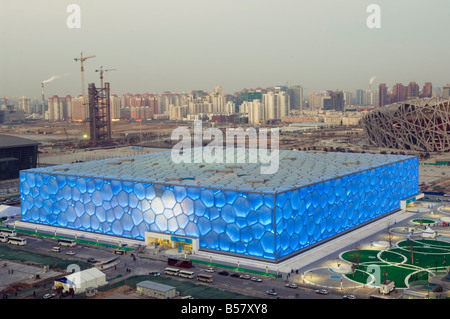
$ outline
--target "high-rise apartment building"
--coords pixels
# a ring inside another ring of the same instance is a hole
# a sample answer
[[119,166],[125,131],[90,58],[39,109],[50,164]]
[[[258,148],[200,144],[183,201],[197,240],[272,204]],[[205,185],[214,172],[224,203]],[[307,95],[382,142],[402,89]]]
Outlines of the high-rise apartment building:
[[328,92],[326,91],[323,91],[319,92],[314,92],[310,93],[309,98],[309,106],[311,110],[324,110],[331,109],[331,97],[330,97]]
[[277,102],[277,110],[278,114],[277,115],[277,119],[281,119],[284,117],[288,116],[290,112],[290,98],[289,94],[285,91],[281,91],[276,94]]
[[342,112],[344,111],[344,96],[342,91],[336,91],[331,94],[330,93],[331,99],[331,109]]
[[385,83],[381,83],[379,86],[379,102],[378,100],[379,107],[381,107],[385,105],[390,104],[387,87]]
[[273,120],[277,118],[277,113],[278,115],[277,108],[277,100],[273,91],[270,91],[265,94],[263,94],[263,105],[264,109],[265,119]]
[[259,125],[261,121],[265,120],[264,108],[263,105],[259,99],[256,99],[251,102],[246,102],[246,106],[248,109],[248,124],[255,125]]
[[158,113],[162,114],[165,113],[169,114],[169,109],[170,105],[179,106],[183,105],[182,104],[181,100],[182,100],[181,94],[176,93],[164,92],[160,97],[160,103]]
[[432,83],[430,82],[426,82],[423,87],[422,92],[422,97],[425,98],[431,98],[432,96]]
[[316,92],[312,92],[309,94],[308,103],[309,107],[311,110],[320,108],[319,107],[318,104],[318,96]]
[[352,92],[347,91],[343,91],[344,106],[349,106],[353,104],[352,101],[352,96],[353,98]]
[[188,112],[188,107],[186,106],[180,106],[170,105],[169,108],[170,120],[182,120],[187,116]]
[[280,91],[270,91],[263,95],[264,120],[277,120],[289,115],[290,111],[290,103],[289,96],[286,91],[278,90]]
[[398,83],[394,85],[392,95],[393,99],[392,102],[398,102],[405,101],[407,98],[407,89],[402,83]]
[[448,84],[444,86],[442,92],[442,96],[445,97],[450,97],[450,84]]
[[213,110],[212,103],[200,101],[193,101],[188,103],[188,114],[206,114],[213,113],[212,110]]
[[303,88],[299,85],[295,85],[297,86],[293,86],[289,87],[287,91],[289,96],[290,102],[290,108],[293,110],[302,110],[304,109],[303,96]]
[[361,106],[365,105],[364,102],[364,90],[360,89],[359,89],[357,90],[356,91],[356,97],[355,104]]
[[31,106],[31,99],[24,96],[18,99],[18,106],[19,110],[23,110],[25,114],[26,113],[28,114],[32,113]]
[[411,82],[408,84],[407,95],[407,99],[412,99],[421,97],[420,96],[420,92],[419,85],[415,82]]
[[355,104],[361,106],[369,106],[373,107],[377,105],[377,102],[378,98],[374,95],[376,95],[376,91],[371,90],[373,89],[368,89],[362,90],[364,89],[359,89],[356,91],[356,95]]
[[111,119],[115,119],[114,120],[122,118],[121,117],[121,112],[122,102],[122,98],[114,94],[110,96],[110,109]]
[[214,86],[214,91],[209,94],[213,109],[213,113],[218,113],[220,114],[225,112],[225,99],[222,88],[220,86],[216,86],[215,88]]
[[[86,109],[87,105],[85,105],[83,97],[80,94],[80,96],[72,98],[72,120],[77,121],[85,121],[86,119]],[[88,100],[87,98],[86,96],[86,100]]]
[[71,96],[61,97],[54,95],[48,99],[48,121],[63,121],[68,119],[72,113],[71,109],[72,105],[71,100]]
[[224,112],[227,114],[234,114],[236,113],[235,104],[235,103],[231,101],[227,101],[229,102],[226,102],[224,108]]

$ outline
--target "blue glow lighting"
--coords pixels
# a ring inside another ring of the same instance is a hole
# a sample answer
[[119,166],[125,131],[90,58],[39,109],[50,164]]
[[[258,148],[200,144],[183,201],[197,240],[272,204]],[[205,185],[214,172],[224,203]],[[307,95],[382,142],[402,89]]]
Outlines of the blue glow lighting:
[[[165,174],[174,175],[175,168],[166,167],[170,161],[170,156],[166,152],[138,156],[131,158],[99,161],[22,171],[20,177],[23,221],[139,239],[144,240],[146,231],[150,231],[199,238],[199,248],[276,261],[382,215],[400,208],[400,200],[418,194],[418,161],[416,157],[406,156],[280,151],[280,173],[270,177],[270,181],[263,183],[246,183],[246,175],[258,170],[248,164],[243,164],[239,171],[222,174],[222,179],[215,178],[217,174],[209,174],[210,166],[199,168],[199,163],[183,166],[182,171],[193,178],[168,180]],[[252,175],[252,182],[259,176]],[[307,167],[314,164],[315,168]]]

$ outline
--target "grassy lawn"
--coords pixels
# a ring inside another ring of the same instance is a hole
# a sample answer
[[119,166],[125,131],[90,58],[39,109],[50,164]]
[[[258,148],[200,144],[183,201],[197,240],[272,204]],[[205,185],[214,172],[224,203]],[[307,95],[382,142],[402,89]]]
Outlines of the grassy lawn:
[[[127,247],[120,247],[116,245],[106,244],[107,243],[98,242],[90,240],[76,238],[70,237],[57,235],[55,238],[54,233],[37,232],[30,230],[15,228],[16,232],[20,235],[20,233],[31,235],[36,235],[42,237],[53,238],[56,240],[60,238],[63,239],[72,239],[79,243],[82,243],[92,245],[105,247],[124,250],[130,251],[134,250],[134,249]],[[4,226],[0,226],[0,230],[2,228],[8,228]]]
[[376,255],[380,252],[377,250],[354,250],[352,251],[348,251],[344,253],[343,252],[342,258],[347,261],[355,263],[358,263],[358,259],[360,263],[373,262],[379,261],[378,260]]
[[432,224],[436,222],[434,220],[424,219],[414,219],[413,222],[418,224],[422,223],[424,225]]
[[14,249],[4,245],[0,245],[0,259],[8,259],[6,260],[25,262],[27,261],[44,266],[48,265],[51,269],[54,268],[58,268],[64,270],[70,265],[75,263],[80,266],[81,270],[87,269],[93,267],[89,263],[77,260],[67,260],[56,257],[46,255],[23,250]]
[[[434,240],[418,240],[413,242],[403,241],[398,243],[400,248],[396,248],[389,251],[383,251],[380,255],[381,260],[375,258],[380,251],[376,250],[370,250],[348,251],[342,255],[343,259],[356,265],[354,274],[347,274],[346,277],[355,281],[362,283],[367,283],[369,277],[367,273],[368,268],[373,275],[378,275],[379,281],[389,280],[393,280],[398,288],[406,288],[405,277],[417,271],[409,281],[427,281],[429,274],[427,271],[420,271],[420,268],[428,269],[433,272],[444,272],[445,267],[450,263],[450,243]],[[389,265],[394,262],[398,265]],[[412,246],[412,255],[411,252],[411,244]]]

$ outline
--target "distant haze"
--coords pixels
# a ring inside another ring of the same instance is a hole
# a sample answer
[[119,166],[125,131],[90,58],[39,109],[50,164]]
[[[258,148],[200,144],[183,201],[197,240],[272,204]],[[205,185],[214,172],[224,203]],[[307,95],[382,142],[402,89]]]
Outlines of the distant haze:
[[[69,94],[73,96],[81,94],[80,62],[74,61],[82,51],[84,56],[96,55],[85,62],[85,88],[90,83],[100,84],[99,75],[95,70],[100,68],[117,70],[104,73],[104,81],[111,83],[111,91],[116,94],[173,91],[210,90],[218,84],[228,95],[243,89],[281,85],[302,85],[305,92],[340,89],[352,91],[368,88],[371,83],[374,89],[382,82],[391,87],[396,83],[417,82],[421,88],[428,80],[436,87],[450,82],[448,63],[450,19],[450,0],[375,0],[322,0],[312,1],[290,0],[168,0],[164,1],[148,0],[0,0],[0,96],[24,96],[40,98],[41,83],[46,81],[45,96]],[[370,3],[377,3],[381,9],[381,29],[369,29],[365,23],[369,15],[366,10]],[[65,22],[70,14],[65,11],[70,4],[78,4],[81,10],[81,28],[70,29]]]

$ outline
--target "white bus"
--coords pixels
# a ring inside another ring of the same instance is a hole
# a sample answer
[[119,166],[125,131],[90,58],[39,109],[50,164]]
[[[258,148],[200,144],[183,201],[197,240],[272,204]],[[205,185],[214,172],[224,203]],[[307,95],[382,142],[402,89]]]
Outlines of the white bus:
[[15,230],[2,228],[1,227],[0,232],[1,235],[12,236],[12,237],[17,236],[17,232]]
[[4,235],[0,235],[0,242],[2,242],[7,243],[8,241],[8,236]]
[[195,273],[191,271],[184,270],[180,270],[179,273],[179,277],[189,278],[190,279],[194,278]]
[[211,282],[213,281],[213,279],[212,275],[206,274],[199,274],[198,273],[197,278],[198,281]]
[[180,270],[175,268],[171,268],[167,267],[169,268],[165,268],[165,274],[176,276],[178,276],[180,271]]
[[58,240],[58,245],[63,246],[75,247],[76,245],[76,241],[73,239],[67,239],[61,238],[59,239]]
[[17,237],[9,237],[8,239],[8,243],[18,245],[26,245],[27,243],[25,238]]

